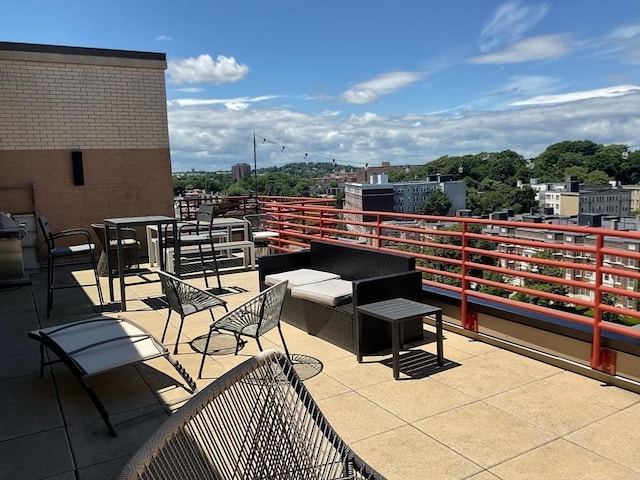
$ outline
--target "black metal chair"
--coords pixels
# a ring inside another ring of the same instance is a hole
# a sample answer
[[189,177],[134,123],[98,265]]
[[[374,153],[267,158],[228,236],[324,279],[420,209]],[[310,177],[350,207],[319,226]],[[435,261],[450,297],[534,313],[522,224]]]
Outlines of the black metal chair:
[[[97,288],[101,311],[104,302],[97,267],[94,251],[95,251],[95,244],[91,243],[91,237],[88,230],[81,228],[67,229],[59,232],[53,233],[45,216],[39,216],[38,221],[46,242],[48,250],[47,254],[48,258],[48,279],[47,302],[47,319],[53,307],[53,292],[57,289],[81,287],[86,285],[68,285],[56,286],[54,273],[55,267],[55,260],[63,258],[76,257],[84,255],[89,257],[95,276],[95,284]],[[81,243],[69,245],[56,245],[56,241],[67,238],[71,239],[81,237],[84,241]]]
[[265,290],[236,308],[219,319],[213,321],[208,333],[199,370],[198,378],[202,378],[202,373],[210,342],[212,332],[226,331],[234,334],[236,338],[236,344],[235,355],[239,350],[240,346],[244,343],[241,337],[247,336],[255,339],[261,352],[262,348],[259,337],[277,326],[284,349],[289,358],[289,354],[282,331],[280,321],[282,306],[287,289],[287,281],[283,281]]
[[211,309],[215,307],[221,307],[228,311],[225,301],[211,293],[193,286],[174,276],[162,271],[158,271],[160,278],[163,292],[165,293],[169,307],[168,313],[161,340],[161,342],[164,342],[171,316],[173,311],[177,312],[181,318],[177,334],[176,341],[173,354],[177,354],[178,350],[179,341],[185,317],[208,309],[213,322],[215,318]]
[[297,374],[290,360],[280,352],[267,351],[247,360],[215,380],[193,397],[168,419],[125,465],[118,480],[203,479],[229,480],[234,479],[253,479],[374,480],[385,479],[356,454],[350,448],[332,427]]
[[[207,265],[214,265],[211,269],[216,276],[219,290],[222,290],[220,277],[218,269],[217,258],[214,243],[216,236],[213,231],[212,224],[215,217],[215,206],[211,205],[200,205],[195,222],[188,222],[180,225],[177,231],[173,236],[167,235],[165,239],[165,252],[167,247],[174,247],[174,254],[176,250],[176,244],[179,244],[181,255],[186,254],[185,247],[197,247],[199,252],[200,262],[203,272],[206,287],[209,287],[207,275]],[[205,261],[205,250],[202,248],[207,246],[210,246],[210,253],[211,257],[209,262]],[[181,272],[177,271],[175,275],[180,276]]]

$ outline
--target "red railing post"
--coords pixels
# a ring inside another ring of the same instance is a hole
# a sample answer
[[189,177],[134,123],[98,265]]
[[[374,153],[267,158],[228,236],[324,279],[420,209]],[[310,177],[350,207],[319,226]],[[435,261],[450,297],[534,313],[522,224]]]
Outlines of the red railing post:
[[592,344],[590,363],[591,367],[597,369],[601,369],[601,331],[602,311],[601,307],[602,303],[602,287],[603,281],[602,277],[603,273],[601,268],[604,263],[604,255],[602,250],[604,246],[604,236],[601,234],[596,234],[595,268],[594,291],[594,298]]
[[478,327],[476,316],[472,315],[468,307],[468,298],[467,291],[469,287],[468,274],[468,238],[467,234],[468,224],[464,219],[461,222],[461,275],[461,319],[463,328],[476,332]]

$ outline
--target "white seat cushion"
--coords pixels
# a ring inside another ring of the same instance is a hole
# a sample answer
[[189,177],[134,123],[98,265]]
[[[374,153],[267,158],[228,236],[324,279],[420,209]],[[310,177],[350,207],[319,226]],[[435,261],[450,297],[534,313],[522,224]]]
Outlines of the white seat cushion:
[[267,231],[260,231],[258,232],[254,232],[253,234],[253,238],[254,242],[265,241],[271,238],[276,238],[280,236],[277,232]]
[[352,295],[352,282],[340,279],[333,279],[320,282],[298,286],[291,289],[291,296],[311,301],[317,303],[333,306],[342,305],[351,301]]
[[339,275],[333,273],[310,269],[299,269],[295,270],[268,275],[265,278],[265,284],[269,286],[275,285],[283,281],[287,280],[289,290],[297,286],[320,282],[333,279],[340,279]]

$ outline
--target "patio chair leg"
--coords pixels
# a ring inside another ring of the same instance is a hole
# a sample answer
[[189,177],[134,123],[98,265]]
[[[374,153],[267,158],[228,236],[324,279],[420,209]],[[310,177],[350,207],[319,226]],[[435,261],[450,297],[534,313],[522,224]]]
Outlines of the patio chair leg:
[[[237,355],[239,351],[241,343],[243,346],[244,344],[244,343],[239,333],[234,332],[234,333],[236,340],[236,344],[235,355]],[[262,351],[262,348],[259,349]]]
[[208,280],[206,270],[206,265],[204,259],[203,251],[201,245],[198,246],[203,273],[206,287],[209,288]]
[[185,316],[181,315],[181,319],[177,334],[176,341],[173,354],[177,354],[178,353],[178,349],[179,341],[184,320]]
[[198,379],[202,379],[202,373],[205,361],[206,356],[208,351],[209,344],[211,336],[212,331],[210,328],[205,345],[202,354],[202,356],[201,363],[199,368]]
[[53,259],[49,256],[48,265],[48,279],[47,302],[47,313],[46,315],[48,319],[50,317],[50,313],[52,309],[53,303],[54,276],[54,264]]
[[98,271],[97,264],[93,251],[90,252],[91,261],[94,273],[94,277],[96,282],[98,293],[100,305],[100,311],[103,311],[104,300]]
[[84,379],[76,375],[82,385],[82,386],[91,399],[108,429],[110,436],[115,437],[118,435],[115,429],[111,423],[108,412],[107,411],[97,395],[92,388],[88,385]]
[[289,360],[291,360],[291,359],[283,334],[280,323],[278,323],[278,329],[282,342],[286,355]]
[[163,332],[161,339],[161,342],[164,343],[170,320],[171,314],[172,314],[172,310],[173,309],[169,308],[168,314]]
[[40,377],[41,379],[44,375],[44,363],[45,349],[44,344],[41,344],[40,347]]
[[217,258],[215,250],[212,245],[212,250],[213,262],[215,273],[217,279],[218,287],[219,292],[222,292],[222,288],[221,283],[219,271],[218,269]]
[[55,342],[51,341],[49,337],[41,334],[43,338],[41,340],[41,348],[46,347],[56,355],[61,362],[65,364],[70,371],[76,378],[84,390],[90,398],[95,407],[98,411],[109,432],[112,437],[116,437],[117,435],[114,427],[110,421],[108,412],[91,386],[86,382],[80,369],[76,363],[71,358],[67,352]]

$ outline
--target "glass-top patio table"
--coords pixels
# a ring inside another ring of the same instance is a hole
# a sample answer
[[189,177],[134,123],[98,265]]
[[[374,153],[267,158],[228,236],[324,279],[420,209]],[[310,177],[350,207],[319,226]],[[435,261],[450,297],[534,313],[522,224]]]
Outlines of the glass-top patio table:
[[[131,217],[109,218],[104,219],[105,231],[105,238],[110,239],[109,232],[111,228],[115,228],[116,232],[116,237],[118,264],[118,271],[120,283],[120,297],[122,311],[126,311],[126,296],[124,276],[124,258],[122,250],[121,237],[121,229],[125,227],[131,227],[155,225],[160,232],[163,225],[172,225],[173,229],[176,229],[178,219],[174,217],[164,216],[139,216],[137,217]],[[109,255],[107,255],[107,267],[108,271],[110,300],[114,302],[112,266],[109,263]],[[159,260],[161,270],[165,270],[163,250],[164,252],[164,248],[162,235],[158,235],[158,242],[159,252],[161,252]]]

